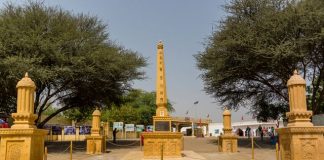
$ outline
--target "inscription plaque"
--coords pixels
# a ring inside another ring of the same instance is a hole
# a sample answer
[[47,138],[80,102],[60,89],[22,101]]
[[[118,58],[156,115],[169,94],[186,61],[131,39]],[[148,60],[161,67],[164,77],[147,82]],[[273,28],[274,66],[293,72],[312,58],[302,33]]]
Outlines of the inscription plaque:
[[170,131],[170,125],[169,121],[155,121],[155,131]]

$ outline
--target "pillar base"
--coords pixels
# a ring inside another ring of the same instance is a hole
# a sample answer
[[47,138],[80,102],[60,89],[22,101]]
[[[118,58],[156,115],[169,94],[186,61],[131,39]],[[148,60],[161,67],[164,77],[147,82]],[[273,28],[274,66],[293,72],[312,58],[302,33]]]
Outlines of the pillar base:
[[219,142],[218,147],[218,151],[221,152],[237,152],[237,136],[233,135],[222,135],[217,138],[219,138],[218,141]]
[[320,160],[324,159],[324,149],[322,148],[324,145],[324,127],[288,127],[284,128],[280,128],[275,131],[279,134],[280,150],[281,159],[284,160]]
[[154,128],[154,132],[157,131],[167,132],[171,132],[171,124],[172,118],[169,116],[153,116],[153,122]]
[[48,133],[48,131],[47,130],[39,129],[12,129],[8,128],[10,129],[0,129],[1,142],[0,143],[0,155],[1,159],[6,160],[43,160],[44,154],[44,141],[45,137]]
[[300,112],[294,111],[292,112],[287,112],[286,115],[288,118],[289,122],[287,126],[288,127],[311,127],[314,125],[310,122],[310,118],[312,115],[312,111],[302,111]]
[[101,154],[105,152],[105,140],[103,136],[87,136],[86,139],[87,143],[87,147],[86,154]]
[[160,158],[161,156],[161,148],[163,143],[163,156],[168,158],[175,157],[181,157],[181,151],[183,148],[183,137],[182,133],[172,132],[143,132],[142,135],[144,138],[144,158]]

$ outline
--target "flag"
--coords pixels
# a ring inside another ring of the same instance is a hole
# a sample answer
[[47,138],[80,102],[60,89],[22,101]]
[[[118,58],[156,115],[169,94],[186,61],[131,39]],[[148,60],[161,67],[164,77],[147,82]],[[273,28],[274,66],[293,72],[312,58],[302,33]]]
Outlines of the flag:
[[188,115],[189,111],[188,109],[186,112],[186,115]]
[[194,104],[198,104],[199,102],[200,101],[195,101]]

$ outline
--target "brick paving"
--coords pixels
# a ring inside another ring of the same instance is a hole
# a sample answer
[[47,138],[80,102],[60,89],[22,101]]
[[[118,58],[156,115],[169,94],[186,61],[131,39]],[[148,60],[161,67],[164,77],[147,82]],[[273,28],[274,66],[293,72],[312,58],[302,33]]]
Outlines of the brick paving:
[[[221,153],[217,151],[217,140],[215,137],[205,138],[199,138],[185,137],[184,154],[184,158],[175,158],[171,160],[217,160],[251,160],[251,143],[249,139],[243,138],[239,139],[238,143],[239,145],[239,152],[235,153]],[[74,142],[73,145],[74,150],[73,155],[73,160],[138,160],[142,159],[143,154],[140,150],[139,141],[119,141],[117,146],[107,143],[107,153],[100,155],[89,155],[85,154],[85,142]],[[48,148],[48,160],[69,160],[70,156],[67,149],[69,145],[69,142],[51,142],[45,144]],[[275,146],[269,144],[269,140],[267,139],[263,142],[256,138],[255,155],[255,160],[275,160]]]

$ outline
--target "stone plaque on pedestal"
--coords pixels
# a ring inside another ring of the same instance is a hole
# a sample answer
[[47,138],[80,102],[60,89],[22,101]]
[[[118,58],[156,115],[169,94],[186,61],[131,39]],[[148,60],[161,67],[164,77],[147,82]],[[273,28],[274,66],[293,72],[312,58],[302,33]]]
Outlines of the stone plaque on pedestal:
[[155,131],[170,131],[170,122],[168,121],[155,121],[154,127],[155,125]]

